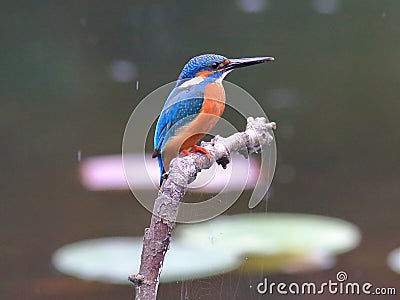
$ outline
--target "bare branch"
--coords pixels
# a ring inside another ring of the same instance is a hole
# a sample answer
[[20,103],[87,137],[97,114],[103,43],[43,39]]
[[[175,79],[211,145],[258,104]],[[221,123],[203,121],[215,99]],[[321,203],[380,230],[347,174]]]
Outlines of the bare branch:
[[186,191],[187,185],[193,181],[201,170],[210,168],[215,162],[222,165],[225,168],[230,161],[230,153],[237,152],[248,158],[248,154],[259,151],[263,145],[269,145],[273,140],[273,136],[268,132],[277,127],[274,122],[267,123],[265,118],[256,118],[248,117],[246,129],[244,132],[236,133],[229,137],[225,138],[217,136],[209,142],[202,142],[201,145],[210,153],[209,157],[202,153],[194,153],[186,157],[176,158],[171,161],[168,177],[164,182],[155,201],[150,227],[145,229],[139,274],[129,276],[129,280],[133,283],[136,289],[136,300],[154,300],[156,299],[159,280],[165,256],[169,246],[172,233],[176,225],[175,221],[178,213],[180,201],[182,201]]

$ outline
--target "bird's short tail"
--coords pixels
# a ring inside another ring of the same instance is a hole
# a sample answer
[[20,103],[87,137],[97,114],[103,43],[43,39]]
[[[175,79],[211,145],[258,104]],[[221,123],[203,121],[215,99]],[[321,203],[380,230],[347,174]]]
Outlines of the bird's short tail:
[[165,172],[163,160],[160,152],[156,149],[155,149],[152,154],[152,158],[156,158],[157,157],[158,162],[160,170],[160,185],[161,187],[164,177],[163,179],[163,175]]

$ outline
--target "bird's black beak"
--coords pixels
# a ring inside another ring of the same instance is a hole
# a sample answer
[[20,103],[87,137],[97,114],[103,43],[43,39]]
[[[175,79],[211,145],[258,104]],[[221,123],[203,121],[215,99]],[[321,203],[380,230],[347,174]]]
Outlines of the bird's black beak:
[[223,68],[224,71],[228,71],[237,68],[239,68],[253,65],[258,64],[269,61],[273,61],[275,57],[256,57],[252,58],[248,58],[230,59],[228,60]]

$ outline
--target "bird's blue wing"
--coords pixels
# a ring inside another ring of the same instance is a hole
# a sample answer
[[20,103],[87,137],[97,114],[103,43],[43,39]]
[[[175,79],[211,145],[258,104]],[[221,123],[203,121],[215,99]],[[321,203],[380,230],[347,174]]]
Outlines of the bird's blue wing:
[[186,88],[175,87],[167,99],[157,123],[154,140],[154,149],[161,153],[162,149],[169,138],[175,135],[177,130],[183,126],[185,126],[195,118],[201,110],[204,99],[204,88],[199,85],[194,85]]
[[[176,131],[189,123],[197,116],[201,109],[204,99],[204,88],[200,85],[194,85],[186,88],[175,87],[168,97],[158,120],[156,127],[154,139],[154,149],[157,156],[160,169],[160,173],[162,176],[164,169],[163,160],[161,156],[162,151],[165,145],[170,138],[176,135]],[[162,178],[160,178],[160,183],[162,182]]]

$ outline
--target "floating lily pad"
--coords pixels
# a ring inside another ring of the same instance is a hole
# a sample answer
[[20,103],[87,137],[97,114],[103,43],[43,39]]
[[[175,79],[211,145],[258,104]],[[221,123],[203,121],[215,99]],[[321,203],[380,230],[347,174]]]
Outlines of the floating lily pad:
[[[161,282],[168,282],[201,278],[223,273],[230,271],[236,268],[247,258],[246,268],[256,265],[266,272],[277,271],[290,273],[313,269],[329,268],[334,264],[335,255],[352,249],[357,246],[360,240],[360,231],[353,225],[340,219],[311,215],[275,213],[256,213],[244,215],[222,216],[208,222],[199,223],[194,225],[184,225],[177,228],[175,238],[171,244],[161,275]],[[127,276],[138,272],[142,245],[142,238],[115,237],[82,241],[62,247],[53,254],[53,264],[60,272],[84,279],[112,283],[128,283]]]
[[[123,161],[121,155],[107,155],[87,158],[83,160],[80,167],[81,179],[82,184],[88,189],[97,191],[108,190],[125,190],[130,189],[125,176],[123,162],[127,165],[134,166],[134,173],[136,175],[130,185],[136,190],[158,190],[159,180],[159,167],[156,159],[151,159],[151,153],[145,154],[126,154]],[[232,154],[232,161],[225,170],[219,166],[215,165],[209,170],[204,170],[198,174],[196,181],[189,186],[191,192],[208,193],[220,192],[225,186],[225,191],[230,191],[241,190],[244,184],[246,189],[254,188],[257,181],[260,170],[259,164],[256,160],[246,159],[236,154]],[[247,179],[243,176],[247,173]]]
[[183,243],[193,245],[202,249],[218,249],[228,255],[232,253],[238,255],[254,256],[267,255],[296,254],[324,253],[333,255],[348,251],[356,247],[360,240],[360,232],[357,227],[350,223],[339,219],[315,215],[280,213],[255,213],[249,214],[219,217],[211,221],[192,225],[185,225],[178,228],[177,236]]
[[400,248],[397,248],[390,253],[388,257],[388,264],[389,266],[394,272],[399,273],[400,273]]
[[[142,246],[142,238],[114,237],[81,241],[67,245],[59,249],[54,253],[52,261],[56,269],[63,273],[86,280],[92,280],[109,283],[122,284],[128,284],[128,275],[137,273],[139,269]],[[161,276],[161,282],[167,282],[200,278],[222,273],[230,271],[240,265],[241,260],[238,256],[221,252],[207,251],[193,247],[189,247],[177,242],[172,242],[167,254]]]
[[319,270],[325,270],[333,267],[336,262],[336,257],[325,253],[309,253],[307,254],[281,254],[262,256],[252,256],[247,258],[243,268],[250,271],[261,271],[265,273],[287,273],[291,274]]

